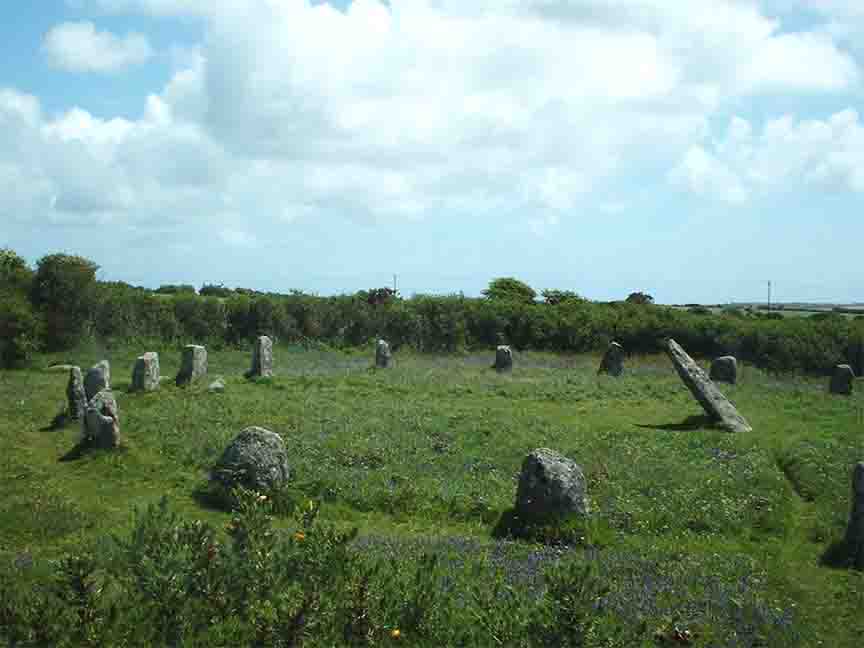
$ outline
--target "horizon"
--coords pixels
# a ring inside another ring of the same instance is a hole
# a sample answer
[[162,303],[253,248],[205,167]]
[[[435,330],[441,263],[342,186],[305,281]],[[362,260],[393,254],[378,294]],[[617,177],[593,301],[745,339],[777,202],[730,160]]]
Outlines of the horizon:
[[623,300],[632,292],[648,292],[658,304],[764,303],[772,281],[771,303],[862,304],[859,242],[864,238],[864,125],[861,118],[864,10],[853,0],[702,0],[689,4],[654,0],[477,0],[321,0],[47,0],[6,8],[0,26],[4,47],[0,66],[0,247],[11,247],[30,263],[55,251],[82,255],[101,265],[99,278],[155,288],[163,284],[221,284],[263,291],[343,294],[396,284],[401,294],[479,294],[493,278],[511,276],[541,290],[570,290],[595,301]]

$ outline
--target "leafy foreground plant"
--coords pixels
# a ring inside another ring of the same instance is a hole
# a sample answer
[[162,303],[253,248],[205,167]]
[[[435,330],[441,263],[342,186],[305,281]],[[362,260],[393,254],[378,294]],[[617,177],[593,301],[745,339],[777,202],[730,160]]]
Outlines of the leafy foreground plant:
[[[169,510],[166,499],[138,513],[129,537],[108,536],[90,548],[57,561],[0,570],[0,640],[11,646],[335,646],[399,645],[432,646],[635,646],[667,642],[717,646],[795,645],[794,638],[767,617],[746,590],[734,602],[745,615],[746,633],[727,627],[715,608],[707,617],[714,625],[687,624],[698,614],[684,581],[672,579],[648,587],[636,577],[632,563],[614,565],[625,578],[600,577],[601,560],[567,557],[551,563],[540,584],[513,577],[513,555],[478,553],[478,545],[426,546],[418,553],[405,547],[389,548],[354,542],[356,531],[341,532],[318,520],[319,504],[311,502],[294,509],[295,532],[279,533],[272,526],[272,504],[266,496],[238,488],[236,513],[226,525],[227,541],[221,542],[216,529],[198,521],[185,521]],[[512,549],[533,551],[511,542]]]

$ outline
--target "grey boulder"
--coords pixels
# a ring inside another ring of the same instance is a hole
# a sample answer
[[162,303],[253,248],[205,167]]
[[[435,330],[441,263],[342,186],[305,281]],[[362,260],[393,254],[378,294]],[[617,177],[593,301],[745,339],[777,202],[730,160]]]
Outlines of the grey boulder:
[[196,345],[186,345],[183,350],[181,362],[181,367],[175,379],[175,383],[179,386],[188,384],[197,380],[207,374],[207,353],[204,346]]
[[225,384],[223,378],[218,378],[209,384],[208,388],[208,392],[213,393],[220,393],[224,392],[225,388]]
[[272,377],[273,373],[273,361],[272,340],[266,336],[259,336],[255,341],[253,347],[252,362],[250,370],[245,373],[246,378]]
[[84,377],[84,386],[86,398],[89,402],[97,393],[105,389],[110,389],[110,365],[107,360],[103,360],[98,363],[89,369]]
[[389,343],[383,339],[379,339],[376,344],[375,365],[378,368],[389,368],[392,363],[392,354]]
[[119,415],[116,401],[112,392],[106,389],[99,392],[88,401],[86,411],[82,421],[82,440],[96,447],[105,448],[116,448],[120,442]]
[[738,412],[732,403],[723,395],[706,374],[674,340],[670,338],[667,342],[667,352],[679,376],[695,398],[710,417],[730,432],[747,432],[752,431],[751,426]]
[[227,491],[239,485],[260,492],[278,489],[291,478],[286,446],[280,435],[260,427],[253,426],[245,429],[230,443],[212,470],[212,478]]
[[527,517],[570,514],[587,515],[589,511],[585,476],[580,466],[573,461],[551,449],[539,448],[530,453],[523,461],[518,484],[515,506],[517,514]]

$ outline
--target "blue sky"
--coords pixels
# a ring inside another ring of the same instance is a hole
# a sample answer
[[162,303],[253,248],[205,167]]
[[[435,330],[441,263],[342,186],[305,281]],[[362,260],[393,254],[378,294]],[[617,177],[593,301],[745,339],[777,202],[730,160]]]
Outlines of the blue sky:
[[852,0],[480,0],[356,0],[334,4],[293,0],[42,0],[0,8],[0,246],[12,247],[32,262],[55,250],[82,254],[102,265],[101,277],[145,285],[212,282],[268,290],[302,290],[328,294],[391,284],[395,273],[402,294],[421,292],[478,294],[494,276],[517,276],[537,288],[572,289],[592,299],[616,299],[641,289],[664,303],[764,300],[769,278],[777,301],[863,301],[860,243],[864,240],[863,5]]

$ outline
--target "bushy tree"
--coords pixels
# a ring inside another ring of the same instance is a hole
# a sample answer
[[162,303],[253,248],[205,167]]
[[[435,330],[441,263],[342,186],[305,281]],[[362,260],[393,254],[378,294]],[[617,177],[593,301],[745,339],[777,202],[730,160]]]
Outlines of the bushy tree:
[[626,300],[627,303],[643,305],[648,304],[654,304],[654,298],[650,295],[646,293],[642,292],[633,292],[629,294]]
[[544,303],[553,306],[566,303],[583,303],[588,301],[573,291],[561,290],[543,290],[541,293],[544,299]]
[[228,297],[232,295],[233,291],[222,284],[203,284],[199,292],[200,296]]
[[70,348],[78,344],[87,328],[94,306],[95,276],[99,266],[92,261],[83,257],[58,253],[45,256],[38,261],[30,292],[33,305],[42,313],[45,324],[46,345],[51,351]]
[[481,292],[487,299],[497,301],[512,301],[533,304],[536,298],[536,293],[533,288],[521,281],[511,277],[493,279],[486,290]]
[[186,284],[165,284],[167,285],[162,285],[154,291],[158,294],[181,294],[179,293],[195,294],[196,290],[194,286]]

